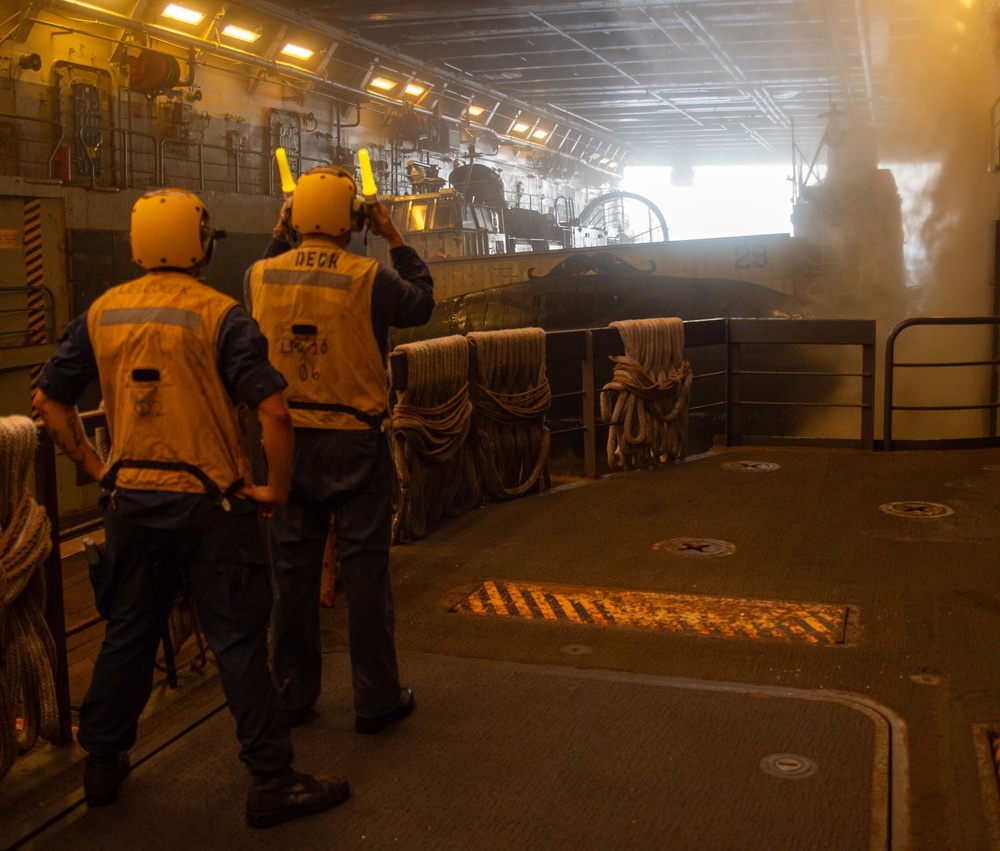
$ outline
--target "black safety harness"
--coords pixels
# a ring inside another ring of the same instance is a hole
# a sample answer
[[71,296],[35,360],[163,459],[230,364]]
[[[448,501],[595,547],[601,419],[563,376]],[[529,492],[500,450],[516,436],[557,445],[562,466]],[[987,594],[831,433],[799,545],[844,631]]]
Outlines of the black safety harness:
[[245,483],[243,477],[239,478],[223,490],[202,470],[196,466],[182,462],[169,462],[165,461],[120,459],[112,465],[100,482],[101,486],[109,490],[114,489],[116,482],[118,471],[123,468],[138,469],[171,470],[183,471],[195,477],[205,487],[205,492],[213,501],[216,505],[221,506],[228,510],[229,505],[228,501]]
[[289,409],[294,409],[314,411],[332,411],[351,414],[361,422],[374,429],[382,429],[389,416],[388,409],[384,409],[379,415],[372,415],[351,406],[329,403],[310,402],[290,400],[287,402]]

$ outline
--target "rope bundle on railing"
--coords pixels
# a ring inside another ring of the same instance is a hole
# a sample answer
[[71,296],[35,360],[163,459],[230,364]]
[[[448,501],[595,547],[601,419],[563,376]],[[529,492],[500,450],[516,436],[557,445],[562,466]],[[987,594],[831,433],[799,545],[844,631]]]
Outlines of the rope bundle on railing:
[[625,356],[610,358],[615,363],[612,381],[605,386],[601,395],[601,413],[604,421],[610,423],[607,450],[608,465],[612,470],[645,466],[683,456],[687,432],[688,404],[692,381],[691,365],[684,358],[684,330],[682,320],[677,317],[616,322],[609,326],[617,329],[624,345]]
[[[16,756],[29,752],[40,736],[52,740],[60,733],[54,674],[56,663],[55,643],[45,620],[46,594],[44,564],[51,550],[50,525],[45,512],[28,493],[26,482],[37,440],[36,426],[27,416],[0,417],[0,467],[4,474],[0,486],[0,779],[8,772]],[[23,720],[22,729],[17,729],[16,720],[19,704]]]
[[537,328],[473,333],[468,335],[475,352],[478,378],[474,396],[474,417],[478,467],[484,491],[490,498],[501,499],[522,495],[535,485],[547,462],[550,434],[544,423],[544,415],[551,405],[551,390],[546,376],[545,331]]
[[480,503],[481,493],[475,471],[473,455],[467,441],[472,415],[468,381],[468,343],[464,337],[456,335],[398,346],[395,351],[405,353],[407,361],[406,389],[399,393],[392,415],[394,454],[398,490],[393,532],[393,542],[422,538],[428,524],[447,516],[454,516]]

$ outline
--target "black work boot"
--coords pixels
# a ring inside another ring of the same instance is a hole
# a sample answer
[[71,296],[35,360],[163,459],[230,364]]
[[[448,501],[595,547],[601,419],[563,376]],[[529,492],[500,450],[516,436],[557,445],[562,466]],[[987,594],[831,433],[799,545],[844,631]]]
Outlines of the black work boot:
[[380,732],[395,723],[409,716],[415,708],[415,699],[411,688],[402,688],[397,705],[386,713],[376,716],[368,716],[356,715],[356,732],[366,734],[374,734]]
[[120,786],[130,771],[129,757],[127,752],[122,752],[114,756],[104,757],[88,755],[85,762],[84,785],[85,801],[89,807],[98,807],[112,804],[117,800]]
[[325,811],[346,800],[350,795],[349,783],[341,778],[315,777],[297,772],[289,767],[282,771],[269,775],[252,774],[246,809],[246,822],[248,826],[256,828],[270,827],[292,819]]

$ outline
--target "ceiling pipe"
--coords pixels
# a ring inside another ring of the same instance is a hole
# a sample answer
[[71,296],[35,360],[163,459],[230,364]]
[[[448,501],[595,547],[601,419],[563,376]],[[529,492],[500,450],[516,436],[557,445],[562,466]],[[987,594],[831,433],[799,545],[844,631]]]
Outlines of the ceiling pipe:
[[875,121],[874,97],[870,56],[871,49],[867,29],[867,5],[865,0],[855,0],[855,15],[857,23],[860,54],[865,83],[870,115],[871,119]]
[[770,95],[762,85],[752,85],[743,71],[716,40],[697,16],[686,10],[679,10],[674,12],[675,17],[689,30],[729,74],[745,96],[752,100],[763,113],[779,126],[785,128],[790,127],[790,121],[781,108],[776,105]]
[[[857,98],[848,72],[840,39],[838,37],[838,28],[833,12],[829,7],[824,5],[824,13],[829,32],[829,36],[838,67],[841,85],[844,91],[844,95],[849,104],[851,113],[855,115],[858,111]],[[874,117],[874,106],[869,87],[867,101],[869,113]],[[863,42],[861,51],[863,66],[867,69],[867,55]],[[870,86],[869,73],[865,70],[866,84]],[[859,20],[858,26],[860,38],[862,26]]]
[[705,124],[669,100],[663,97],[642,84],[639,80],[630,75],[617,65],[604,57],[565,31],[544,19],[536,13],[531,13],[530,16],[542,25],[547,27],[560,36],[566,39],[575,46],[592,56],[600,62],[626,78],[631,83],[657,101],[669,107],[701,127]]

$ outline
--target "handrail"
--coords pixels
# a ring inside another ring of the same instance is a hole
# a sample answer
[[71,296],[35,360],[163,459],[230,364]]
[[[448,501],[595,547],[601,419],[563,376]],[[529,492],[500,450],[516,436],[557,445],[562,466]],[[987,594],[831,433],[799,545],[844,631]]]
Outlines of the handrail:
[[[77,132],[76,137],[91,167],[89,178],[91,186],[96,186],[97,182],[96,166],[103,137],[96,146],[88,146],[85,134],[99,133],[120,134],[121,138],[119,144],[111,147],[112,166],[120,169],[121,179],[113,181],[118,188],[128,189],[133,187],[133,139],[145,139],[151,142],[151,155],[153,159],[152,174],[154,180],[159,180],[160,168],[160,152],[157,138],[152,134],[112,125],[99,124],[82,126]],[[115,155],[119,151],[121,158],[120,165],[115,162]],[[95,156],[91,155],[90,147],[95,147]]]
[[[242,191],[242,168],[241,161],[244,156],[256,157],[260,159],[260,174],[267,174],[266,187],[268,196],[276,194],[274,175],[276,167],[275,157],[273,151],[252,149],[238,146],[212,144],[197,140],[165,138],[159,141],[158,146],[159,171],[157,178],[158,185],[166,185],[166,167],[167,157],[164,149],[170,145],[182,145],[195,148],[197,152],[198,176],[197,182],[199,191],[205,191],[205,162],[203,154],[205,150],[222,151],[233,157],[234,171],[234,191],[239,195]],[[304,163],[326,164],[329,160],[307,157],[296,154],[294,158],[300,167]],[[183,183],[183,178],[171,178],[171,185]]]
[[55,449],[52,438],[46,429],[39,427],[34,462],[35,488],[36,501],[44,508],[50,524],[51,549],[44,566],[47,592],[46,599],[45,620],[53,639],[56,653],[54,676],[58,722],[58,733],[51,743],[58,746],[72,744],[72,719],[70,699],[60,547],[59,509]]
[[937,368],[979,366],[991,366],[995,384],[995,377],[1000,360],[994,359],[967,361],[943,361],[895,362],[895,345],[897,339],[903,331],[915,326],[968,326],[973,325],[992,326],[996,329],[1000,324],[1000,316],[983,317],[917,317],[904,320],[895,326],[887,339],[885,356],[883,448],[891,451],[894,447],[892,432],[893,410],[930,411],[991,410],[990,428],[991,434],[982,438],[962,438],[933,441],[940,446],[949,443],[965,443],[972,441],[994,443],[998,440],[995,412],[1000,408],[1000,404],[994,402],[979,404],[955,405],[895,405],[893,399],[895,370],[899,368]]
[[[801,320],[765,319],[729,319],[727,441],[728,445],[790,445],[835,446],[874,449],[875,349],[875,320]],[[747,406],[766,406],[790,408],[847,408],[859,410],[861,415],[860,433],[857,439],[833,438],[810,438],[774,435],[765,438],[743,434],[742,410]],[[744,369],[742,365],[743,347],[754,344],[778,345],[856,346],[861,348],[862,363],[860,371],[795,370],[788,368],[761,370]],[[744,376],[806,376],[860,379],[859,401],[843,403],[820,400],[804,401],[749,399],[743,398]]]
[[[728,445],[799,445],[874,449],[875,351],[875,321],[868,320],[729,319],[685,320],[685,354],[692,366],[695,390],[703,396],[687,409],[706,417],[714,408],[725,421],[725,438]],[[617,328],[610,327],[547,333],[547,362],[553,402],[560,406],[550,413],[553,434],[583,432],[584,476],[599,475],[599,437],[609,426],[598,417],[600,389],[611,376],[610,356],[625,353]],[[767,435],[744,434],[742,411],[750,406],[827,409],[846,408],[860,411],[860,426],[856,437],[805,437],[783,433]],[[743,398],[746,376],[803,377],[855,379],[860,383],[855,401],[833,402],[820,398],[809,401],[791,401],[787,395],[764,399]],[[761,371],[741,367],[741,350],[753,344],[784,346],[854,347],[861,350],[861,368],[818,369],[806,360]],[[389,358],[394,388],[405,389],[406,368],[405,355],[396,352]]]
[[227,154],[232,154],[234,161],[234,184],[235,192],[239,195],[241,186],[240,173],[240,150],[230,146],[211,144],[195,140],[164,138],[159,141],[159,168],[158,185],[162,186],[166,185],[166,157],[164,151],[166,145],[182,145],[196,148],[197,152],[198,178],[198,191],[205,191],[205,164],[203,154],[204,150],[220,150]]
[[[65,130],[60,122],[48,119],[44,119],[28,116],[0,112],[0,120],[9,119],[18,122],[32,122],[47,125],[58,129],[59,133],[59,137],[52,147],[51,152],[48,158],[45,162],[46,166],[47,178],[54,179],[53,166],[53,162],[56,155],[65,138]],[[18,141],[25,141],[37,144],[46,144],[41,140],[23,140],[19,139]]]
[[[0,310],[0,317],[25,315],[26,319],[24,327],[12,330],[6,330],[0,331],[0,338],[16,336],[21,341],[12,346],[5,345],[0,341],[0,349],[11,348],[34,345],[43,345],[53,342],[55,333],[55,298],[50,288],[43,286],[33,286],[29,287],[0,287],[0,298],[9,294],[25,295],[26,300],[29,295],[41,294],[43,298],[45,318],[44,329],[33,329],[29,326],[30,318],[38,309],[27,305],[20,307]],[[44,339],[31,339],[39,330],[44,330]]]

